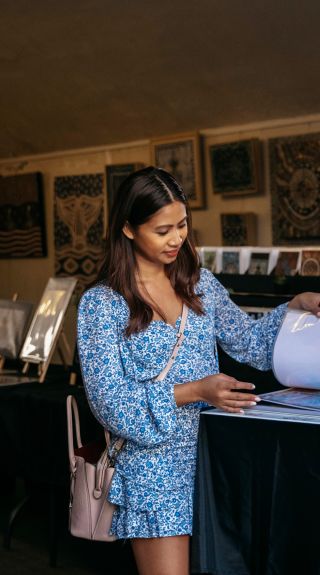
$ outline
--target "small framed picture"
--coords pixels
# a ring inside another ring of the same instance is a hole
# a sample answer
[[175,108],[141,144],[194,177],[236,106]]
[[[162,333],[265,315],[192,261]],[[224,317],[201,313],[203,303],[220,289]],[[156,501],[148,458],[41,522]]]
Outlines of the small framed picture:
[[220,272],[224,274],[241,274],[241,253],[240,249],[222,249],[221,252],[221,267]]
[[257,139],[252,139],[222,144],[212,145],[209,149],[211,168],[213,192],[225,196],[256,194],[262,192],[262,143]]
[[257,240],[257,217],[255,213],[247,212],[249,213],[224,213],[220,214],[221,229],[222,237],[222,246],[251,246],[256,244]]
[[200,136],[196,133],[190,133],[160,138],[151,140],[151,160],[154,165],[170,172],[182,187],[184,192],[187,197],[191,209],[200,209],[204,208],[204,197],[201,180],[200,143]]
[[268,275],[270,267],[270,251],[265,249],[258,251],[251,251],[250,255],[249,266],[246,274],[253,275]]
[[202,266],[207,269],[213,273],[216,271],[217,257],[217,252],[216,248],[209,246],[203,246],[199,248],[199,253]]
[[301,258],[300,275],[307,276],[320,276],[320,249],[316,250],[306,250],[302,249]]
[[285,249],[283,250],[279,250],[277,260],[275,266],[272,271],[272,275],[279,276],[294,276],[297,272],[299,268],[300,256],[300,250],[291,250]]
[[124,180],[133,172],[144,167],[142,163],[129,163],[127,164],[122,164],[106,165],[106,179],[107,197],[107,201],[108,211],[110,211],[114,198],[119,187]]

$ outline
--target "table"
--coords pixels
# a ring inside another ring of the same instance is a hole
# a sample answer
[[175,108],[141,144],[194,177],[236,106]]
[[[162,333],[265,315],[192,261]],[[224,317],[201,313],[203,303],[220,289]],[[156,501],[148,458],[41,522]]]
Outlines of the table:
[[316,424],[269,421],[232,416],[219,415],[210,410],[202,413],[200,419],[198,464],[196,480],[195,499],[194,532],[192,544],[192,573],[211,573],[215,575],[287,575],[295,573],[310,575],[320,575],[319,537],[320,533],[320,427]]
[[[70,478],[67,441],[66,399],[68,394],[75,395],[79,407],[82,437],[85,442],[103,436],[103,430],[90,412],[83,387],[68,386],[68,375],[63,369],[51,367],[47,380],[43,383],[26,383],[9,387],[0,387],[0,450],[2,460],[0,486],[12,495],[16,478],[22,478],[25,482],[28,491],[34,495],[43,497],[45,509],[47,508],[51,526],[50,540],[49,544],[51,565],[56,565],[57,539],[62,512],[66,517],[68,507],[69,483]],[[12,506],[9,514],[7,530],[4,535],[4,545],[9,548],[13,522],[23,506],[19,505]]]

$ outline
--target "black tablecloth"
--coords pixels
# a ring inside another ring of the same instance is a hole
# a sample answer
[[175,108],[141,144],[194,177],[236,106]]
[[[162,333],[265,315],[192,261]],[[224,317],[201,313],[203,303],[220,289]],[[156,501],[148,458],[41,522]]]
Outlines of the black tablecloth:
[[312,424],[256,420],[212,414],[204,412],[200,419],[199,453],[196,483],[194,529],[192,556],[192,571],[198,573],[211,573],[215,575],[287,575],[295,573],[306,575],[320,575],[319,537],[320,533],[320,427]]
[[43,383],[26,383],[8,387],[0,387],[0,449],[2,464],[2,475],[23,477],[33,483],[60,486],[69,484],[69,467],[67,441],[66,398],[69,393],[76,396],[80,413],[80,419],[83,438],[88,441],[103,434],[102,429],[89,410],[83,388],[68,385],[67,378],[63,370],[56,370],[52,369],[50,378]]

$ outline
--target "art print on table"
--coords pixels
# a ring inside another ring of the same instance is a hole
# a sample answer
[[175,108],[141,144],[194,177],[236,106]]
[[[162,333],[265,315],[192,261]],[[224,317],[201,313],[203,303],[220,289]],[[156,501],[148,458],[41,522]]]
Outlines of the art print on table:
[[252,252],[251,254],[249,267],[247,271],[248,275],[267,275],[269,267],[269,259],[270,255],[269,252]]
[[210,247],[202,247],[200,250],[200,255],[202,266],[207,269],[213,273],[216,271],[216,257],[217,253],[215,249],[211,249]]
[[81,293],[85,287],[93,281],[96,276],[104,255],[104,244],[103,240],[104,224],[103,174],[88,174],[86,175],[55,177],[55,185],[54,231],[55,237],[55,276],[72,276],[78,279],[77,291]]
[[320,276],[320,250],[302,250],[301,259],[300,275],[307,276]]
[[297,272],[300,253],[299,251],[280,251],[278,257],[276,265],[272,272],[272,275],[279,276],[294,276]]
[[320,162],[320,133],[299,136],[278,138],[269,141],[271,193],[272,207],[272,232],[274,245],[311,244],[317,244],[320,240],[320,172],[319,168]]
[[222,254],[222,260],[221,273],[229,274],[239,274],[240,272],[240,252],[238,251],[223,251]]

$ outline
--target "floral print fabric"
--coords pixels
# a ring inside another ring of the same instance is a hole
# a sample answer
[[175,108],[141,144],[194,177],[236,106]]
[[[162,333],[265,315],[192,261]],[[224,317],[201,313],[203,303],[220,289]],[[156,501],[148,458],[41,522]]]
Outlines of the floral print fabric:
[[125,446],[118,457],[108,499],[117,506],[113,518],[112,531],[120,538],[153,537],[188,534],[192,533],[192,504],[199,416],[203,403],[189,404],[178,408],[174,399],[174,385],[198,379],[219,372],[216,341],[235,359],[261,369],[270,369],[273,342],[287,306],[280,306],[259,320],[253,320],[232,302],[226,290],[208,270],[202,270],[197,288],[204,305],[205,315],[197,315],[190,309],[184,333],[185,337],[174,364],[163,381],[153,381],[166,365],[175,344],[181,318],[177,319],[175,327],[158,320],[153,320],[146,330],[127,338],[124,332],[129,316],[129,309],[123,297],[106,286],[99,284],[85,292],[80,302],[78,320],[78,347],[85,388],[90,406],[97,419],[117,437],[126,438]]

